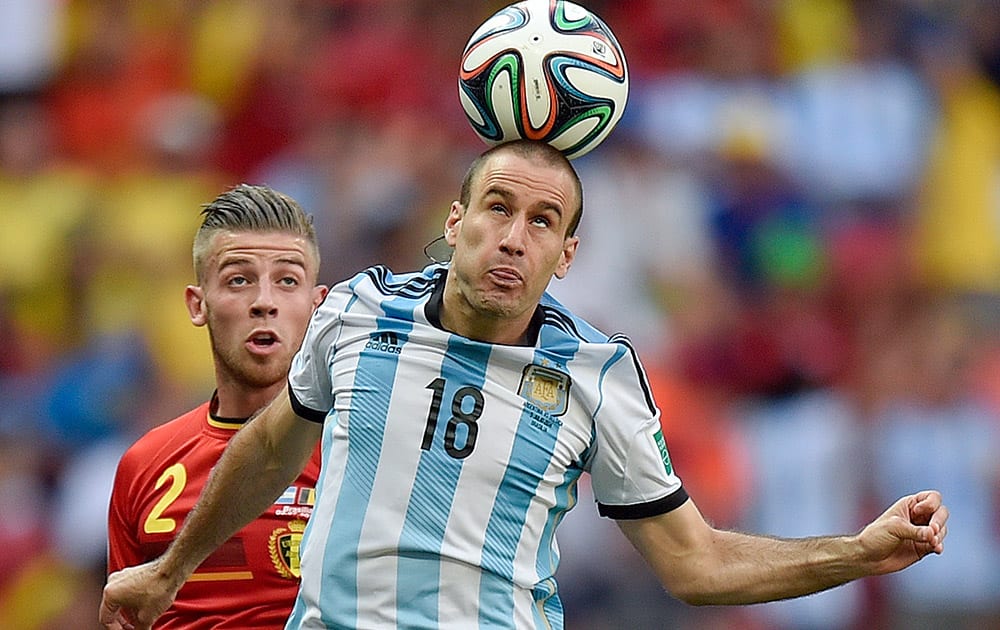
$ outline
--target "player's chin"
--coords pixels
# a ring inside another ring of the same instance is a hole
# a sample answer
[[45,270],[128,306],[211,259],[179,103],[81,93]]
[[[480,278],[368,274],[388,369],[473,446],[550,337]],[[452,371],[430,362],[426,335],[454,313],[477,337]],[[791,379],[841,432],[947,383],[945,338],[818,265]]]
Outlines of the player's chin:
[[282,357],[272,356],[262,357],[256,356],[244,364],[240,371],[244,382],[254,387],[261,388],[266,388],[277,382],[284,381],[290,366],[290,357]]
[[479,312],[483,315],[498,319],[505,319],[515,316],[521,309],[521,305],[523,301],[520,297],[519,292],[503,290],[505,291],[493,291],[481,296],[478,306]]

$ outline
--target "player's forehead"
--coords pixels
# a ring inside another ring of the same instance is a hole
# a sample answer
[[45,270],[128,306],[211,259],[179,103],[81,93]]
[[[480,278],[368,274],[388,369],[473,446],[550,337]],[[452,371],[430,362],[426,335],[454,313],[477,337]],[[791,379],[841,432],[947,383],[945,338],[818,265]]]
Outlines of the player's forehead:
[[271,261],[283,261],[302,265],[307,268],[311,268],[316,264],[309,241],[303,235],[280,231],[258,231],[220,230],[212,236],[209,252],[210,266],[217,268],[239,261],[249,263]]
[[494,193],[501,193],[546,202],[567,210],[574,208],[576,201],[576,188],[572,174],[562,165],[548,161],[541,157],[510,152],[501,152],[491,156],[485,161],[472,188],[473,197],[484,197]]

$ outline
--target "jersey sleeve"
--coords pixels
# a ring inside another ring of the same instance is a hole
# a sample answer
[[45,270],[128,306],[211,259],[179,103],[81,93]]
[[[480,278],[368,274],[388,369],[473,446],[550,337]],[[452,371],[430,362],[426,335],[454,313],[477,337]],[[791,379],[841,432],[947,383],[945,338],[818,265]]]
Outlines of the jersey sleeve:
[[624,351],[607,370],[601,390],[602,404],[595,415],[596,447],[589,462],[589,468],[600,515],[618,519],[644,518],[668,512],[684,504],[688,496],[673,468],[659,421],[659,410],[654,401],[643,370],[634,349],[625,340],[622,344]]
[[332,289],[324,301],[313,314],[299,350],[293,359],[288,377],[290,399],[294,410],[300,417],[322,423],[333,404],[332,382],[329,367],[332,363],[335,343],[341,328],[341,314],[353,293],[348,283],[341,283]]
[[130,487],[131,480],[136,477],[137,459],[134,445],[122,457],[117,468],[109,504],[108,517],[108,573],[144,562],[137,537],[138,527],[138,516],[134,494]]

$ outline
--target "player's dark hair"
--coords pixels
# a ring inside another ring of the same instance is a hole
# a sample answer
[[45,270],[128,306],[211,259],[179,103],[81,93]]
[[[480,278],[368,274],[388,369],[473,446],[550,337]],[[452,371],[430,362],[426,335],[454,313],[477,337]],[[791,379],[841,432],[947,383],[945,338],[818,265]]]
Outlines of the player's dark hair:
[[203,219],[194,240],[193,251],[194,267],[198,281],[202,280],[204,264],[214,235],[221,231],[250,232],[281,232],[303,237],[306,241],[312,254],[315,258],[317,271],[319,267],[320,255],[313,220],[293,198],[266,186],[240,184],[219,195],[201,211]]
[[463,207],[467,208],[471,199],[471,191],[473,183],[479,176],[486,162],[493,156],[502,152],[510,152],[520,157],[539,160],[547,165],[564,167],[571,175],[574,182],[579,203],[573,214],[566,233],[567,237],[574,235],[582,217],[583,211],[583,194],[582,185],[578,175],[571,163],[562,152],[545,142],[521,139],[494,146],[479,155],[471,164],[462,182],[459,201]]

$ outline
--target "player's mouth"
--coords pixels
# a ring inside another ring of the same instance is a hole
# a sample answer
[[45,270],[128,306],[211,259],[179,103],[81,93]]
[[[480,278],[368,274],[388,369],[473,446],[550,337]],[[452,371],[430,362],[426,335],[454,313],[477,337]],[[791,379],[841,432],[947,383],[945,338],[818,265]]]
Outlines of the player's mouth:
[[513,287],[522,284],[523,280],[521,274],[515,269],[511,267],[497,267],[489,270],[488,274],[493,282],[499,286],[504,287]]
[[275,350],[280,344],[280,340],[277,334],[272,331],[266,330],[255,331],[248,337],[246,345],[253,353],[266,354]]

